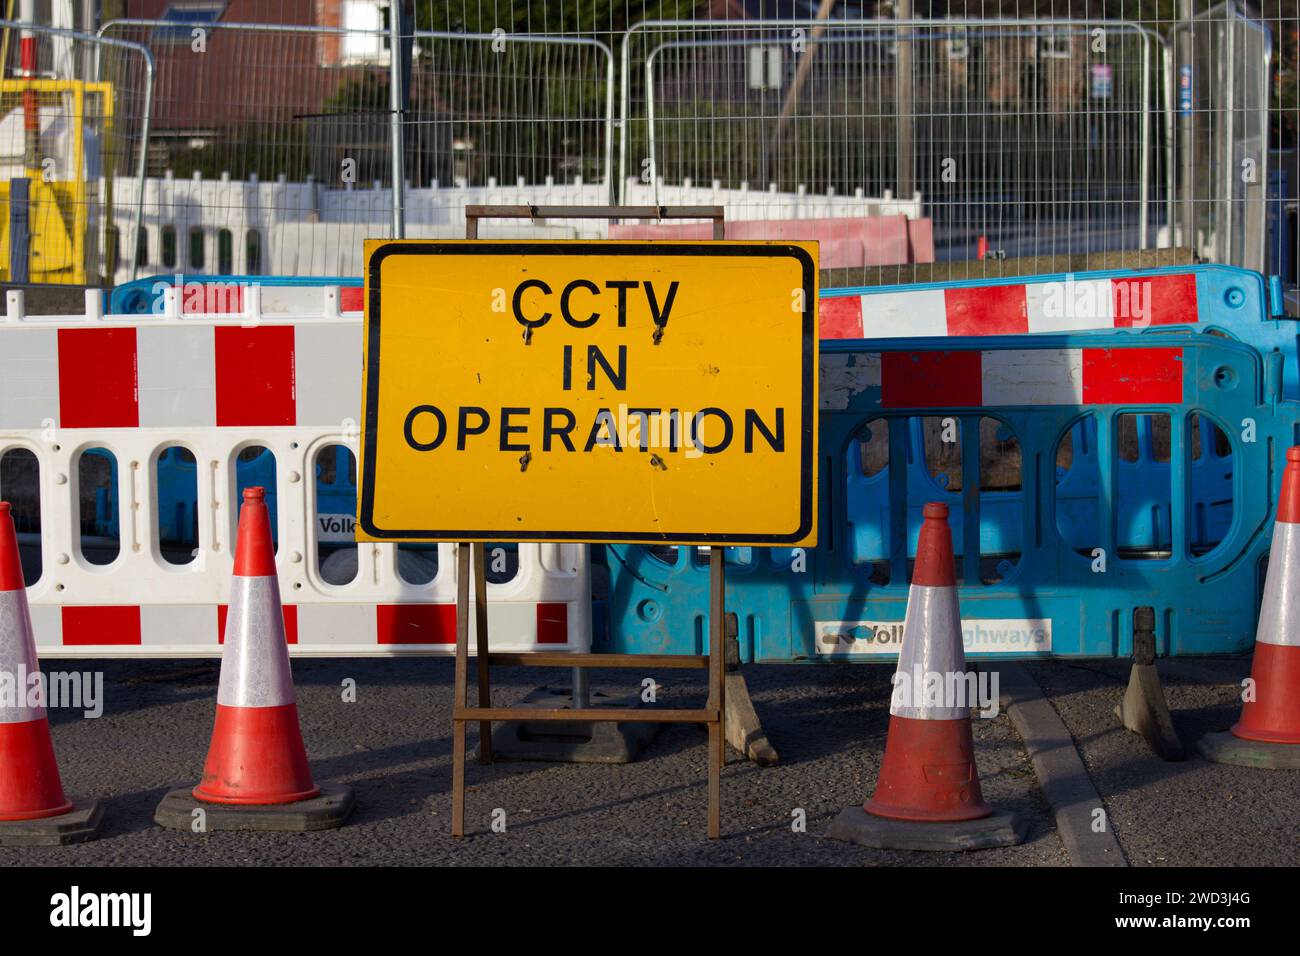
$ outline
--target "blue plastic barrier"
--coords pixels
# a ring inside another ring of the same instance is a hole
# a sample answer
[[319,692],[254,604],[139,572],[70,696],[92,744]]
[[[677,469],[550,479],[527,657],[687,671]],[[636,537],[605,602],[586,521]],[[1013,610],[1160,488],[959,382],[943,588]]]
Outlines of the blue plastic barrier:
[[[1125,482],[1118,501],[1120,537],[1134,549],[1167,550],[1170,546],[1169,460],[1156,452],[1156,426],[1152,416],[1136,416],[1131,441],[1136,453],[1135,460],[1119,460],[1119,469],[1140,474],[1140,480]],[[1199,511],[1190,544],[1202,553],[1224,539],[1231,521],[1232,456],[1222,452],[1226,436],[1206,417],[1192,423],[1198,432],[1198,451],[1190,465],[1192,497]],[[1092,513],[1099,488],[1095,420],[1080,421],[1071,430],[1072,464],[1056,468],[1058,520],[1066,540],[1077,540],[1094,518]],[[868,475],[860,456],[849,461],[849,518],[858,553],[875,558],[886,557],[886,532],[882,517],[888,515],[889,468]],[[943,501],[956,508],[963,493],[949,489],[947,473],[932,474],[927,466],[921,418],[911,420],[907,435],[908,527],[911,541],[918,535],[925,501]],[[981,549],[985,554],[1019,551],[1022,546],[1021,528],[1016,521],[1024,503],[1020,491],[984,490],[982,497]],[[954,528],[954,540],[960,554],[962,530]],[[1014,442],[1014,437],[1001,428],[1003,442]]]
[[[947,497],[951,506],[968,650],[975,657],[1104,657],[1130,654],[1132,611],[1142,605],[1156,608],[1158,650],[1163,655],[1234,653],[1250,647],[1284,448],[1297,441],[1300,406],[1283,400],[1283,358],[1222,336],[1150,331],[860,342],[823,341],[819,541],[815,550],[729,548],[728,606],[738,611],[742,660],[891,660],[901,628],[915,537],[914,509],[932,497]],[[828,376],[903,359],[918,362],[1077,349],[1144,364],[1151,353],[1177,354],[1178,400],[1129,400],[1118,381],[1118,397],[1051,405],[886,404],[880,384],[828,389]],[[604,546],[609,575],[610,638],[599,650],[632,653],[698,653],[707,644],[707,560],[695,549]],[[952,417],[960,426],[962,492],[933,495],[906,467],[919,418]],[[991,418],[1019,441],[1021,464],[1017,508],[980,489],[980,419]],[[1169,461],[1128,468],[1120,459],[1120,422],[1123,415],[1169,415]],[[1201,431],[1200,460],[1231,461],[1227,497],[1199,503],[1194,493],[1193,427],[1208,420],[1221,430],[1226,448],[1209,453]],[[1155,521],[1161,533],[1153,548],[1122,520],[1125,492],[1156,480],[1162,465],[1169,506]],[[883,511],[866,506],[860,447],[877,421],[888,431],[888,466],[873,477],[887,488]],[[1057,469],[1058,447],[1067,435],[1089,443],[1063,475]],[[1205,550],[1210,502],[1229,514],[1221,541]],[[1069,473],[1089,461],[1096,462],[1096,494],[1089,498]],[[885,532],[876,539],[862,533],[873,526]]]
[[[105,314],[160,314],[162,290],[168,287],[175,287],[177,275],[158,275],[134,280],[122,284],[105,293]],[[264,286],[325,287],[360,288],[365,284],[360,277],[311,277],[244,275],[180,275],[181,282],[196,282],[229,285],[253,284]]]
[[[1300,398],[1300,374],[1297,370],[1297,323],[1271,313],[1279,312],[1259,274],[1231,267],[1208,265],[1150,270],[1139,273],[1120,271],[1082,273],[1069,277],[1079,284],[1101,280],[1139,282],[1158,276],[1194,276],[1196,323],[1178,327],[1214,334],[1226,334],[1255,346],[1262,353],[1277,351],[1283,356],[1286,398]],[[1169,547],[1169,497],[1158,490],[1168,487],[1168,464],[1155,457],[1151,418],[1136,421],[1137,460],[1121,462],[1121,469],[1137,468],[1142,480],[1127,482],[1119,503],[1120,526],[1130,529],[1123,539],[1152,551]],[[1223,442],[1208,419],[1199,421],[1201,447],[1210,450],[1192,461],[1192,492],[1198,511],[1196,546],[1205,550],[1222,539],[1230,514],[1223,504],[1231,477],[1231,461],[1217,452]],[[1090,460],[1096,439],[1083,431],[1091,426],[1081,422],[1073,436],[1074,449],[1084,449],[1085,461],[1068,469],[1059,498],[1061,521],[1069,526],[1090,521],[1088,502],[1097,495],[1096,464]],[[821,298],[831,300],[862,295],[865,310],[875,296],[917,295],[938,290],[989,290],[1062,283],[1066,275],[1050,275],[1011,280],[977,280],[949,283],[824,290]],[[863,494],[858,500],[855,526],[864,552],[879,556],[883,538],[879,524],[871,518],[888,506],[884,477],[858,474]],[[1019,541],[1016,528],[998,517],[1017,513],[1022,506],[1017,492],[987,493],[986,513],[991,521],[982,530],[984,551],[1015,550]],[[944,486],[943,475],[933,475],[926,467],[919,421],[909,433],[908,480],[914,501],[920,494],[951,503],[957,497]],[[920,526],[920,505],[909,513],[909,526],[914,537]],[[954,531],[960,547],[960,528]]]

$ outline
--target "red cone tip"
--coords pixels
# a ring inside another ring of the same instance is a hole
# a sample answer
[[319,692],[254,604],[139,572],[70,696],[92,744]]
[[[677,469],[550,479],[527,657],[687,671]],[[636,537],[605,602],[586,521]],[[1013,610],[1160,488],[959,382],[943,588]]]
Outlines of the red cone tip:
[[11,515],[11,505],[7,502],[0,502],[0,591],[22,590],[25,586],[16,536]]
[[956,586],[951,533],[947,520],[949,510],[946,504],[931,501],[924,506],[923,513],[925,519],[920,529],[917,554],[912,579],[914,585],[935,587]]
[[262,487],[251,487],[244,490],[244,502],[240,511],[234,566],[234,574],[241,576],[270,576],[276,573],[274,553],[272,542],[269,515],[264,499],[265,491]]
[[1286,455],[1287,463],[1283,473],[1282,484],[1276,518],[1277,522],[1300,523],[1300,446],[1288,448]]

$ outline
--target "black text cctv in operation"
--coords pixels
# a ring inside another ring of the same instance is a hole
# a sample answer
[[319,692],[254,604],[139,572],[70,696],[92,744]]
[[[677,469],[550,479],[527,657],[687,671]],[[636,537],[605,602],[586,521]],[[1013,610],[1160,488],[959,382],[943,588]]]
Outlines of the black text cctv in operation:
[[[405,417],[403,432],[407,445],[419,452],[439,450],[452,436],[457,452],[495,440],[496,450],[503,452],[588,452],[604,447],[622,450],[721,453],[734,445],[739,425],[744,453],[752,453],[760,442],[778,453],[785,450],[785,409],[777,407],[764,419],[756,409],[746,408],[735,418],[719,406],[689,412],[674,408],[642,407],[599,408],[580,424],[574,411],[561,405],[536,409],[526,406],[500,407],[495,414],[480,406],[461,406],[450,415],[431,403],[414,406]],[[660,329],[667,325],[679,283],[673,280],[664,293],[657,293],[651,281],[607,281],[604,288],[617,293],[617,325],[626,327],[629,291],[642,286],[652,320]],[[527,279],[517,286],[511,299],[515,320],[525,328],[536,330],[554,317],[548,310],[525,315],[524,295],[534,288],[542,299],[553,295],[551,287],[540,279]],[[587,389],[594,389],[598,366],[617,391],[627,388],[626,349],[620,346],[616,369],[594,345],[589,347],[587,359],[588,372]],[[581,319],[572,316],[570,298],[579,288],[595,297],[601,288],[588,279],[574,279],[563,288],[558,301],[563,320],[575,328],[589,328],[601,319],[599,311]],[[563,389],[571,388],[572,346],[564,347]]]
[[500,452],[588,452],[604,447],[619,451],[693,451],[708,455],[727,451],[739,439],[746,455],[765,445],[776,453],[784,452],[786,444],[784,408],[775,408],[766,421],[755,409],[745,408],[738,421],[722,407],[708,407],[692,413],[680,410],[643,407],[599,408],[580,424],[574,410],[559,405],[533,409],[527,406],[501,407],[494,413],[480,406],[461,406],[452,413],[452,421],[437,405],[420,404],[409,410],[402,429],[406,443],[417,452],[431,452],[445,446],[459,451],[493,445]]

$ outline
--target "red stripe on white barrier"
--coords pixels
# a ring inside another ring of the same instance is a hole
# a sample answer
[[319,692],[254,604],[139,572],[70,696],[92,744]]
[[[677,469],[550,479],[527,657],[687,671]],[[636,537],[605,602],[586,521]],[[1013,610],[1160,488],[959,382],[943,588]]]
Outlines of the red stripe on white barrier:
[[[34,630],[42,636],[41,647],[182,646],[186,648],[222,648],[229,610],[227,604],[213,605],[123,605],[44,607],[32,608]],[[453,646],[456,635],[455,605],[451,603],[425,604],[282,604],[286,643],[310,652],[344,644],[351,646]],[[522,605],[516,615],[508,604],[497,603],[492,614],[505,613],[520,635],[526,635],[529,618],[536,622],[536,635],[530,639],[538,645],[561,646],[575,643],[570,634],[571,615],[567,602],[533,602],[531,610]]]
[[339,425],[359,417],[361,328],[357,324],[336,322],[254,326],[179,324],[115,328],[22,329],[8,337],[0,357],[0,428],[39,428],[50,418],[64,428]]
[[218,326],[214,328],[216,379],[216,425],[221,426],[290,426],[296,423],[295,329],[292,325],[262,325],[254,327]]
[[136,342],[136,328],[116,328],[58,329],[59,424],[67,428],[98,427],[139,427]]
[[1155,348],[1151,349],[1083,349],[1083,401],[1087,404],[1119,404],[1135,402],[1181,403],[1183,395],[1182,360],[1183,350],[1179,348]]
[[244,286],[236,282],[209,282],[199,283],[185,283],[180,292],[182,314],[194,315],[237,314],[244,310]]
[[547,602],[537,604],[537,643],[542,644],[563,644],[568,642],[568,626],[567,605],[562,602]]
[[65,606],[61,608],[62,628],[62,642],[64,646],[134,646],[142,643],[140,606],[135,605],[102,605],[98,606]]
[[1198,320],[1196,277],[1192,274],[1184,274],[1137,278],[1113,279],[1115,328],[1147,325],[1171,325],[1196,324]]
[[1182,348],[1091,349],[1040,349],[981,351],[886,352],[881,354],[881,404],[887,408],[995,407],[1041,405],[1153,403],[1180,403],[1183,392]]
[[362,312],[364,308],[364,289],[360,287],[342,287],[340,291],[339,306],[341,312]]
[[824,339],[849,339],[862,337],[862,313],[861,296],[828,298],[820,300],[818,308],[819,338]]
[[982,405],[981,353],[977,351],[936,352],[888,352],[881,355],[882,402],[885,407],[959,407]]
[[1198,322],[1196,278],[1193,273],[1134,278],[1086,279],[1007,285],[878,292],[854,296],[822,298],[819,303],[823,339],[1001,335],[1193,324]]
[[364,288],[354,286],[317,286],[265,285],[257,283],[188,281],[179,287],[178,296],[181,312],[186,315],[240,315],[247,306],[246,290],[255,286],[259,300],[259,311],[262,316],[289,317],[328,314],[327,301],[330,289],[337,289],[338,307],[339,312],[362,312],[364,304]]
[[456,639],[456,609],[454,604],[441,604],[405,605],[378,605],[377,610],[377,644],[454,644]]
[[1012,334],[1023,334],[1029,331],[1027,313],[1025,285],[951,288],[945,290],[947,334],[954,336],[970,336]]

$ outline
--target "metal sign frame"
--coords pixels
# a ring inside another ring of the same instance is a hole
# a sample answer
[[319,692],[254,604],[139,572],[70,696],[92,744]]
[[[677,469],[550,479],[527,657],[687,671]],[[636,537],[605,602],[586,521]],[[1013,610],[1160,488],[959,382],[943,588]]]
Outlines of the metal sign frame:
[[[484,542],[457,543],[457,624],[453,718],[453,778],[452,837],[464,836],[465,802],[466,723],[477,720],[480,728],[479,762],[492,763],[491,721],[516,719],[525,712],[531,720],[592,722],[609,719],[609,712],[580,699],[579,688],[587,685],[579,678],[584,667],[642,668],[647,664],[645,655],[571,654],[506,654],[489,652],[486,594],[486,547]],[[710,587],[709,651],[707,655],[654,655],[654,665],[677,669],[708,669],[708,697],[704,708],[620,710],[618,722],[663,723],[704,723],[708,731],[708,837],[715,840],[720,834],[720,769],[725,763],[725,684],[724,680],[726,628],[724,550],[718,546],[710,549]],[[571,708],[548,709],[494,708],[491,703],[489,668],[493,663],[511,666],[571,666],[574,670],[574,691]],[[724,238],[724,212],[722,207],[606,207],[466,206],[467,238],[477,239],[479,219],[504,218],[704,219],[712,219],[714,240]],[[471,550],[475,588],[477,676],[477,706],[468,706],[469,589]]]

